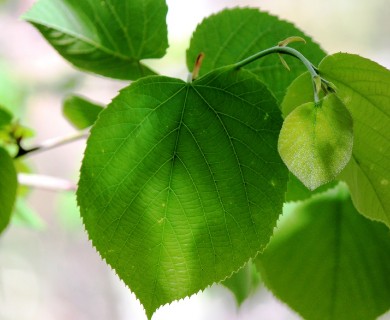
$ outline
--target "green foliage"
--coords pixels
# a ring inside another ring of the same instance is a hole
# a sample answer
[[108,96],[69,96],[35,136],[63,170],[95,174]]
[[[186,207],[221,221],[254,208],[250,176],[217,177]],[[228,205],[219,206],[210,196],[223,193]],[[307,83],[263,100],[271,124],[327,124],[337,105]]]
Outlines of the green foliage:
[[[162,305],[191,295],[215,283],[221,283],[231,290],[240,305],[259,284],[259,274],[277,297],[308,319],[373,319],[390,308],[390,236],[389,232],[390,220],[390,71],[371,61],[355,55],[341,53],[326,57],[320,47],[292,24],[255,9],[228,9],[205,19],[194,32],[187,54],[187,64],[194,77],[188,81],[156,75],[141,61],[164,56],[167,47],[166,4],[163,0],[39,0],[24,16],[64,58],[80,69],[113,78],[137,80],[122,90],[106,109],[79,96],[70,96],[64,101],[63,114],[78,130],[92,126],[81,170],[77,199],[85,227],[93,244],[101,255],[142,303],[149,318]],[[21,94],[3,76],[0,69],[0,121],[0,163],[0,233],[7,226],[14,206],[14,221],[40,228],[43,224],[23,203],[27,188],[18,188],[16,171],[23,172],[27,167],[18,159],[34,151],[56,147],[52,141],[30,149],[23,149],[24,141],[33,133],[14,119]],[[283,208],[283,202],[301,201],[287,204],[275,232],[274,228]],[[63,144],[85,134],[81,132],[56,144]],[[384,222],[387,226],[365,219],[359,212],[372,219]],[[334,188],[340,179],[346,181],[350,191],[344,185]],[[72,227],[72,221],[67,214],[65,221]]]
[[13,116],[12,115],[8,110],[0,106],[0,130],[7,125],[9,125],[11,122]]
[[93,125],[95,122],[99,114],[103,109],[103,107],[84,98],[76,95],[72,95],[67,97],[64,101],[63,106],[63,113],[65,118],[73,125],[78,129],[84,129]]
[[[349,110],[353,120],[354,130],[354,146],[351,160],[340,177],[346,181],[351,191],[352,199],[358,211],[369,218],[383,222],[390,226],[390,139],[389,131],[390,125],[390,71],[370,60],[352,54],[339,53],[326,58],[318,65],[322,76],[333,83],[337,88],[337,94]],[[304,80],[308,78],[308,74],[297,79],[290,87],[283,103],[283,113],[287,114],[298,105],[312,100],[312,94],[303,88],[310,86],[310,82]]]
[[312,190],[335,179],[351,158],[353,142],[352,119],[348,111],[344,105],[335,94],[331,94],[322,99],[318,105],[313,102],[309,102],[298,107],[291,112],[285,119],[280,133],[278,146],[280,155],[290,171],[300,179],[306,187]]
[[[187,67],[192,70],[198,54],[203,52],[205,56],[200,72],[201,75],[219,67],[233,64],[257,52],[276,45],[281,41],[291,36],[300,36],[306,40],[306,44],[296,44],[300,51],[315,65],[326,55],[322,49],[300,30],[290,23],[257,9],[245,8],[237,8],[235,9],[228,9],[207,18],[198,26],[191,39],[190,47],[187,52]],[[278,56],[276,55],[266,57],[247,66],[245,68],[255,73],[260,79],[266,83],[277,99],[281,101],[289,84],[300,74],[306,70],[300,62],[290,57],[284,57],[290,67],[290,71],[286,70]]]
[[333,82],[338,88],[338,94],[350,111],[354,121],[354,146],[352,159],[342,176],[350,187],[353,201],[357,209],[368,218],[384,222],[390,227],[390,120],[390,71],[370,60],[354,55],[340,53],[324,59],[319,66],[323,76]]
[[295,207],[290,213],[283,216],[271,241],[262,255],[256,261],[265,283],[275,295],[307,319],[374,319],[390,308],[390,231],[382,224],[368,220],[357,213],[345,188],[340,187],[315,197]]
[[338,182],[339,181],[333,181],[326,184],[317,188],[313,191],[309,190],[301,181],[292,174],[290,172],[289,179],[287,186],[287,191],[285,197],[285,202],[300,201],[305,200],[309,198],[313,195],[319,193],[325,192],[327,190],[336,186]]
[[103,0],[99,1],[89,0],[40,0],[22,17],[37,28],[51,45],[66,59],[78,68],[105,76],[114,78],[134,80],[155,73],[139,61],[143,59],[159,58],[164,55],[168,45],[167,40],[167,28],[165,20],[167,11],[167,7],[164,0],[134,0],[130,1],[116,0]]
[[192,83],[165,77],[150,77],[137,81],[127,88],[103,111],[91,132],[82,166],[78,194],[78,201],[86,228],[96,248],[141,301],[149,317],[160,305],[188,296],[228,276],[240,267],[266,245],[282,208],[287,179],[287,172],[277,153],[277,138],[282,120],[276,101],[261,82],[252,73],[224,68],[212,72]]
[[8,224],[9,223],[16,197],[17,185],[17,178],[16,171],[14,167],[12,159],[6,151],[2,148],[0,148],[0,205],[1,203],[0,212],[0,233],[4,231]]
[[255,264],[250,260],[245,266],[236,273],[234,273],[231,277],[224,280],[221,284],[230,290],[234,295],[238,305],[240,306],[258,287],[261,281],[260,275],[257,269]]

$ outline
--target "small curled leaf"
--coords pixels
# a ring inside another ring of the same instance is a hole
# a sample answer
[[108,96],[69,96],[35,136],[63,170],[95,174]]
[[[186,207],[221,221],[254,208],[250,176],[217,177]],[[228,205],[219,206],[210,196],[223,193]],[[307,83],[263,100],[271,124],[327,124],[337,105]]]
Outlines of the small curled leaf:
[[315,89],[318,96],[321,90],[322,85],[322,81],[320,76],[315,76],[313,79],[315,85]]
[[287,63],[281,54],[278,54],[282,64],[288,71],[292,71],[291,70]]
[[289,37],[284,40],[279,42],[278,45],[278,46],[283,47],[287,46],[291,43],[296,42],[301,42],[306,43],[306,40],[304,38],[297,36],[292,36],[290,37]]

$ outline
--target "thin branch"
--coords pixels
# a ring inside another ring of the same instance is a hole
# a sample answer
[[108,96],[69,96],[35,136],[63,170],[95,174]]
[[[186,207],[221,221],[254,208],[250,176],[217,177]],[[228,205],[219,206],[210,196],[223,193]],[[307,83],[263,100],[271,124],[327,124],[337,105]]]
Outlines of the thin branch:
[[314,100],[317,105],[319,102],[318,91],[317,93],[316,87],[315,78],[319,76],[318,73],[318,69],[314,67],[312,63],[303,55],[298,51],[292,48],[283,46],[276,46],[271,48],[270,48],[257,53],[233,65],[237,69],[238,69],[247,65],[267,55],[276,53],[280,54],[284,54],[292,56],[300,60],[305,66],[311,75],[312,79],[313,86]]
[[89,135],[89,131],[81,131],[70,135],[49,139],[45,141],[40,144],[29,149],[24,149],[19,143],[19,150],[15,158],[18,158],[24,156],[28,154],[40,152],[49,150],[75,141],[83,139],[87,139]]
[[18,181],[20,185],[53,191],[77,191],[77,185],[67,180],[46,175],[32,174],[18,173]]

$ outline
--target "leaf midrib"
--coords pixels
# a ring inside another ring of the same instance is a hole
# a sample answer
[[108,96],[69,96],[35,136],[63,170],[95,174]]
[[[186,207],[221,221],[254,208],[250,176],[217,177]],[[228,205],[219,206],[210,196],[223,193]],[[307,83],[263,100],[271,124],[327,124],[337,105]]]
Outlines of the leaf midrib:
[[[203,100],[209,108],[216,115],[218,120],[222,126],[224,131],[226,134],[229,140],[230,145],[234,154],[235,158],[237,162],[237,166],[239,170],[242,183],[245,192],[246,202],[252,223],[255,225],[253,218],[253,214],[252,209],[250,205],[249,197],[247,187],[245,183],[245,180],[241,166],[241,163],[238,156],[237,152],[233,143],[231,140],[231,136],[228,131],[222,120],[218,114],[218,112],[214,109],[203,95],[193,86],[194,90],[201,100]],[[259,236],[257,230],[258,229],[254,229],[256,235],[259,239]],[[223,206],[223,209],[225,213],[227,212],[225,208]],[[248,240],[247,243],[249,243]]]

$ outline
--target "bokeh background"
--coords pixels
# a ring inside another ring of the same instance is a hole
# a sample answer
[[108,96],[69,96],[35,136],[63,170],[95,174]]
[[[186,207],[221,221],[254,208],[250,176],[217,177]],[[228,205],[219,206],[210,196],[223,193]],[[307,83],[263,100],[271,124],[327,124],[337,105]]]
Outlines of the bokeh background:
[[[28,197],[29,214],[22,203],[18,205],[25,216],[15,217],[12,224],[0,238],[0,320],[91,320],[123,319],[146,320],[144,311],[133,295],[117,278],[92,247],[82,227],[73,192],[56,192],[35,188]],[[55,137],[68,135],[76,132],[62,116],[61,110],[63,98],[70,93],[78,93],[104,104],[108,103],[126,83],[84,74],[74,69],[51,48],[35,29],[19,18],[33,4],[33,0],[0,0],[0,98],[3,104],[13,108],[23,124],[34,128],[36,135],[30,145]],[[225,7],[244,6],[258,7],[294,23],[321,44],[324,49],[330,53],[341,51],[360,54],[390,68],[390,0],[330,0],[326,1],[294,0],[235,1],[231,0],[167,0],[169,7],[168,21],[170,47],[166,56],[161,60],[148,63],[165,75],[186,79],[185,54],[192,31],[204,17]],[[274,298],[265,288],[261,288],[238,309],[231,293],[219,286],[213,286],[204,292],[162,308],[155,313],[154,320],[171,319],[203,320],[212,319],[262,319],[271,320],[300,319],[295,313]],[[30,156],[29,162],[35,173],[58,177],[76,183],[85,142],[79,141],[51,151]],[[390,314],[386,314],[380,320],[390,319]]]

